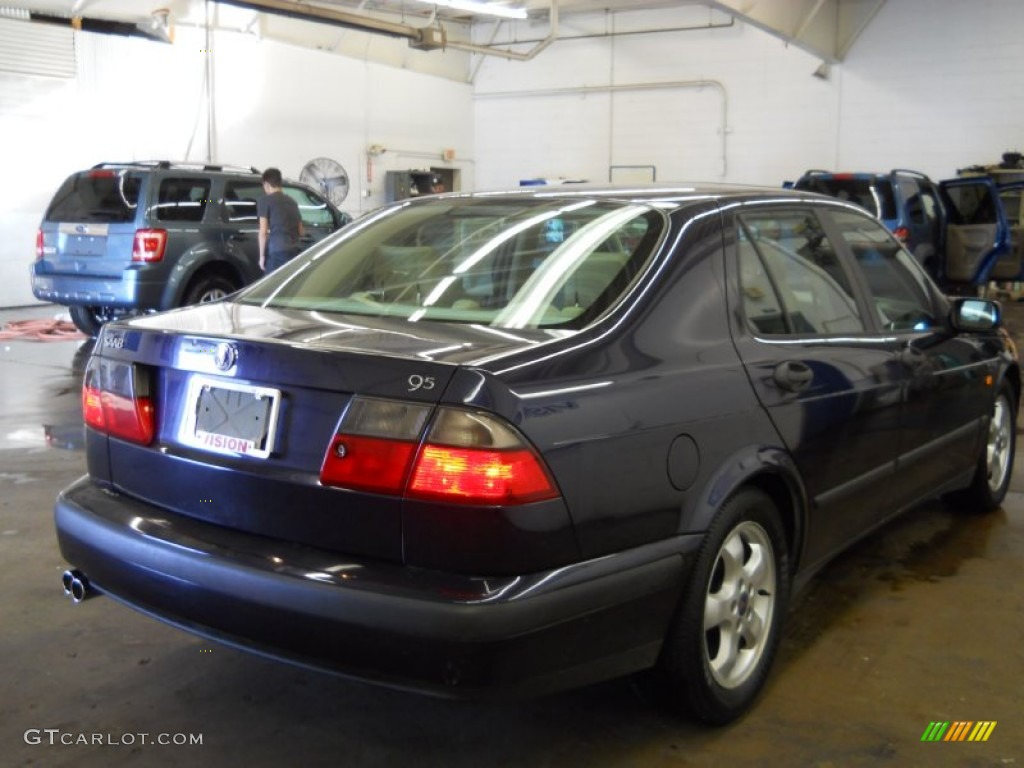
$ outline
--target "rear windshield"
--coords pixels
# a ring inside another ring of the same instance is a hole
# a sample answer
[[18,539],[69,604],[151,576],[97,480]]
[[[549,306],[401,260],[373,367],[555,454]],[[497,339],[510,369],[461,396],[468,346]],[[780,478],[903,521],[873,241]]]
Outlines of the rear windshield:
[[46,221],[103,222],[126,222],[134,220],[141,186],[141,175],[123,170],[96,169],[72,175],[66,180],[55,195],[45,215]]
[[880,219],[897,219],[897,212],[891,184],[887,181],[869,178],[819,176],[809,176],[801,179],[796,183],[795,188],[828,195],[858,205]]
[[665,215],[650,206],[585,199],[481,198],[442,198],[387,208],[349,227],[343,236],[296,260],[244,292],[238,301],[266,306],[402,318],[479,324],[499,328],[582,327],[616,304],[646,264],[665,228]]

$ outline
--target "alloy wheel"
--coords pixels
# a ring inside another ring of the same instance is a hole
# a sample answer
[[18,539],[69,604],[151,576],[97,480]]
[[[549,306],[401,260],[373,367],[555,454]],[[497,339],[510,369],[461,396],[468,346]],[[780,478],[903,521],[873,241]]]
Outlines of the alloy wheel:
[[769,535],[760,525],[752,521],[744,521],[735,527],[725,539],[717,555],[706,594],[704,610],[704,649],[711,674],[720,687],[732,689],[745,683],[758,666],[771,634],[773,614],[775,609],[777,580],[775,559]]
[[998,492],[1005,480],[1010,467],[1013,423],[1011,419],[1012,411],[1007,402],[1005,396],[1000,395],[995,401],[989,426],[986,456],[988,470],[987,475],[989,489],[994,493]]

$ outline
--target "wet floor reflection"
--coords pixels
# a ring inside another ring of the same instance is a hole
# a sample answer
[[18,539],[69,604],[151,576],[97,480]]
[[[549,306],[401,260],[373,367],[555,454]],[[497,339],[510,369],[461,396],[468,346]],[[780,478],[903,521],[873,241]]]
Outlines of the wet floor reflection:
[[783,667],[831,630],[846,623],[857,624],[856,609],[889,592],[902,592],[915,584],[934,583],[957,576],[965,562],[987,556],[991,546],[1009,526],[1007,512],[1002,508],[991,514],[981,515],[959,512],[940,501],[933,501],[912,510],[884,526],[835,559],[813,578],[810,584],[792,601],[778,664]]
[[84,449],[84,432],[81,410],[81,386],[85,367],[94,346],[93,339],[82,342],[57,342],[45,343],[18,341],[4,345],[0,375],[0,450],[35,450],[51,448],[79,451]]

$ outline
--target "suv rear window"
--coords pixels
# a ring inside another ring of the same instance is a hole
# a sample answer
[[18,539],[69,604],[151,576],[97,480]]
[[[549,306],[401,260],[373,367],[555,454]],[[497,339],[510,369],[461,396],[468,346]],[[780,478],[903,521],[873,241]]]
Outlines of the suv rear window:
[[843,176],[809,176],[798,181],[794,188],[820,193],[856,204],[868,211],[880,219],[894,219],[898,217],[892,186],[888,181],[872,178],[863,178]]
[[386,209],[366,219],[357,230],[307,259],[296,260],[243,293],[239,302],[267,306],[434,321],[475,323],[498,328],[583,327],[619,301],[649,259],[665,228],[665,215],[650,206],[584,199],[476,199],[442,199]]
[[85,172],[74,174],[66,179],[53,198],[44,218],[48,221],[65,222],[128,222],[135,219],[141,185],[141,176],[135,173],[108,169],[94,169]]

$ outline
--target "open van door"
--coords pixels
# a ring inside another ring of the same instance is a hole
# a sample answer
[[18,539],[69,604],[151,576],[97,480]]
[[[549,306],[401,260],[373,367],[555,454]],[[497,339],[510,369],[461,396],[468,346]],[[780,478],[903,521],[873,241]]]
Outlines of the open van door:
[[1009,235],[1009,253],[998,261],[991,274],[991,279],[1006,281],[1019,281],[1024,279],[1024,255],[1021,250],[1024,245],[1024,181],[1000,186],[998,189],[1000,202],[1007,222]]
[[940,182],[941,193],[947,214],[944,255],[944,273],[947,282],[983,285],[993,279],[1014,279],[1020,271],[1020,258],[1014,263],[1008,222],[1000,199],[1000,191],[992,180],[987,178],[962,178]]

